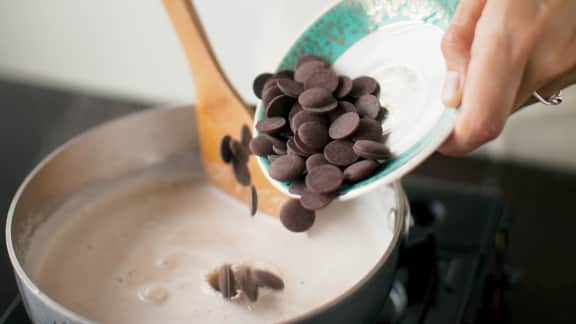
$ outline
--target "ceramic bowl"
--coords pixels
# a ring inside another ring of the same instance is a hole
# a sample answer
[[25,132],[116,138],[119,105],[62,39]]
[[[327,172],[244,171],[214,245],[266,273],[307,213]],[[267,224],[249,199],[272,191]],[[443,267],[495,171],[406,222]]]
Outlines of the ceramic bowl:
[[[382,106],[387,108],[389,114],[382,124],[393,158],[381,166],[373,176],[362,181],[342,187],[338,194],[338,199],[347,200],[399,179],[420,164],[438,148],[453,130],[458,111],[444,106],[441,101],[441,93],[445,72],[445,63],[440,46],[442,37],[456,8],[458,0],[369,0],[357,1],[343,0],[333,6],[312,23],[290,48],[275,70],[293,70],[299,57],[308,53],[314,54],[326,60],[338,74],[346,75],[352,78],[365,75],[375,78],[380,84],[379,99]],[[258,161],[264,172],[278,189],[292,196],[288,191],[289,183],[276,181],[268,176],[269,160],[258,156]],[[264,108],[261,103],[257,105],[255,123],[264,118]]]

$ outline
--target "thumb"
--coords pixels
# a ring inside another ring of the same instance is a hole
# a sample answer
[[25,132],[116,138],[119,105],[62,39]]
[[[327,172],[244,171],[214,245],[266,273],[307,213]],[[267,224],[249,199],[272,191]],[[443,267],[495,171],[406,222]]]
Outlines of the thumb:
[[476,25],[485,5],[486,0],[462,0],[458,6],[457,10],[450,24],[443,37],[441,47],[445,58],[447,71],[444,83],[442,98],[443,103],[449,107],[456,107],[461,104],[463,86],[468,63],[470,58],[470,50],[474,37]]

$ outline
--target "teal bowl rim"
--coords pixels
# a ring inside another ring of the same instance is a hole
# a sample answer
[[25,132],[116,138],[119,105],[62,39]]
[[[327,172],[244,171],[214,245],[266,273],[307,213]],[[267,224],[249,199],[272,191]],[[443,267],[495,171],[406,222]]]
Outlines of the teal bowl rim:
[[[289,69],[293,70],[299,57],[308,52],[319,56],[331,63],[335,62],[344,52],[358,41],[381,27],[394,23],[405,22],[419,22],[435,26],[444,32],[460,1],[456,0],[384,0],[380,1],[366,0],[342,0],[325,12],[311,25],[303,33],[292,46],[276,68],[276,72]],[[427,134],[407,150],[381,166],[375,175],[351,185],[345,185],[338,192],[339,199],[344,200],[358,196],[349,194],[357,189],[370,190],[381,184],[386,179],[386,184],[399,179],[422,162],[435,151],[450,134],[453,129],[458,110],[446,106],[438,121]],[[289,182],[280,182],[269,177],[268,172],[270,163],[267,157],[257,157],[258,163],[271,182],[288,195],[296,197],[288,192]],[[254,125],[264,117],[264,107],[260,101],[256,108]],[[345,26],[345,28],[337,28],[333,26]]]

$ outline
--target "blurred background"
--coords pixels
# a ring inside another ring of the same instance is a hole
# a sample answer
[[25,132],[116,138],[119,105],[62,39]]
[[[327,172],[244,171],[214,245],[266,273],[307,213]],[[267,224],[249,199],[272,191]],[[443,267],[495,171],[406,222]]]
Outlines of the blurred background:
[[[25,174],[43,154],[81,130],[116,116],[160,105],[191,104],[195,98],[192,81],[180,46],[159,0],[111,0],[89,1],[61,0],[54,1],[26,0],[22,1],[1,1],[0,6],[0,149],[1,210],[4,214],[8,201]],[[517,269],[522,283],[508,295],[511,316],[507,320],[523,324],[532,321],[574,323],[576,300],[571,293],[576,287],[576,269],[573,248],[576,244],[572,231],[576,224],[572,204],[576,184],[576,87],[564,91],[565,102],[559,107],[532,106],[512,117],[500,138],[464,159],[453,159],[435,156],[412,176],[438,179],[483,188],[489,186],[498,191],[513,211],[515,221],[512,227],[510,262]],[[197,0],[196,5],[215,52],[230,80],[247,102],[255,103],[256,99],[251,90],[251,81],[259,72],[273,70],[288,47],[309,24],[335,1],[321,0],[273,0],[227,1]],[[0,294],[10,295],[14,290],[2,281]],[[6,271],[6,277],[0,280],[12,280]],[[6,305],[0,304],[0,314]],[[7,263],[3,255],[1,265]]]

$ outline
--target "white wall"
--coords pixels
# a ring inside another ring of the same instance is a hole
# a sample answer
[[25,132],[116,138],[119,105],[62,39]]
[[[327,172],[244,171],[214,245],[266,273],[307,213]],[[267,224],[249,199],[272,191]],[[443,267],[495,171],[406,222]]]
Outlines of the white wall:
[[[161,103],[190,102],[194,100],[193,87],[185,61],[176,37],[161,4],[161,0],[101,0],[97,1],[77,0],[0,0],[0,78],[8,78],[44,83],[59,87],[69,87],[106,94],[150,100]],[[288,47],[310,22],[336,0],[195,0],[196,5],[220,61],[233,84],[247,101],[256,101],[250,90],[252,78],[261,71],[272,70]],[[560,108],[534,107],[513,117],[501,138],[480,152],[489,156],[576,170],[576,113],[576,87],[567,93],[568,101]]]
[[[105,0],[93,1],[71,0],[1,0],[0,5],[0,76],[33,80],[132,97],[150,99],[161,102],[190,101],[194,98],[192,84],[182,51],[160,0]],[[251,80],[258,72],[273,69],[290,44],[303,31],[305,26],[323,11],[333,1],[321,0],[272,1],[262,0],[195,0],[196,6],[222,65],[232,82],[247,100],[255,100],[250,90]]]

